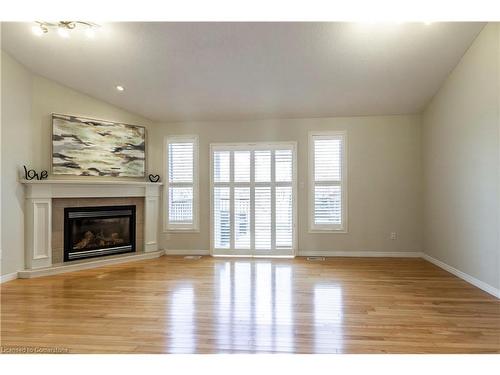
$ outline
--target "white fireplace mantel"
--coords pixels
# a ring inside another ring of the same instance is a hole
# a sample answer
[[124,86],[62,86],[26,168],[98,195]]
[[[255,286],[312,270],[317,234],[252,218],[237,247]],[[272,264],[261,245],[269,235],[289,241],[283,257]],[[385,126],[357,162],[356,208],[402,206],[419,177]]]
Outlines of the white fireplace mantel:
[[158,250],[159,216],[160,209],[161,183],[157,183],[121,180],[117,181],[89,180],[58,180],[20,180],[25,187],[25,198],[26,202],[25,213],[25,235],[26,269],[34,269],[52,266],[52,248],[51,244],[52,232],[52,198],[103,198],[126,197],[144,197],[144,252],[153,252]]

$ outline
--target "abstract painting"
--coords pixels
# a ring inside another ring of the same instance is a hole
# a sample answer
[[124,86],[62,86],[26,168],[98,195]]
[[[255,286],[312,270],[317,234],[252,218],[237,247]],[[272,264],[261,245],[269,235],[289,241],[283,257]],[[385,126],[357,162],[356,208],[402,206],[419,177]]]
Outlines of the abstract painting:
[[52,174],[59,175],[97,176],[125,177],[145,177],[145,142],[146,136],[144,127],[67,115],[53,114],[52,119],[53,128],[52,141]]

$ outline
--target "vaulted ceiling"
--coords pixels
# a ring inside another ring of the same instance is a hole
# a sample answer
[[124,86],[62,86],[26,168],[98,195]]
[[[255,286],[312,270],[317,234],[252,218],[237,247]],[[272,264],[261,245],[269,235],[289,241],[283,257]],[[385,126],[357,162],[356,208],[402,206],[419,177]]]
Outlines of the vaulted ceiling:
[[[61,38],[55,32],[39,37],[31,33],[31,23],[2,23],[2,48],[34,72],[92,96],[157,121],[213,120],[368,115],[417,113],[424,107],[460,59],[485,24],[479,23],[407,23],[395,24],[327,23],[187,23],[146,22],[142,23],[104,23],[94,39],[86,39],[84,35],[75,33],[68,39]],[[117,92],[116,85],[124,85],[125,91]]]

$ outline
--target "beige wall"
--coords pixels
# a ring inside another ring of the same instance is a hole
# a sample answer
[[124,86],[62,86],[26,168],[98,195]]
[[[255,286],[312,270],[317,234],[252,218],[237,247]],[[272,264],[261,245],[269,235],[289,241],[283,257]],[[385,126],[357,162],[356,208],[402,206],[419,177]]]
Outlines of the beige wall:
[[[209,250],[209,237],[209,144],[217,142],[284,141],[298,141],[298,247],[300,251],[326,252],[331,251],[421,251],[421,195],[420,116],[394,116],[298,119],[234,122],[206,122],[159,124],[152,129],[153,169],[165,177],[162,161],[162,142],[166,135],[198,134],[200,144],[200,232],[196,234],[184,234],[174,233],[162,235],[162,245],[169,249]],[[308,132],[314,130],[344,130],[348,131],[349,169],[349,215],[348,220],[349,234],[308,234],[308,211],[307,154]],[[398,240],[390,240],[390,232],[397,232]]]
[[54,112],[86,116],[94,118],[118,121],[147,126],[151,124],[149,120],[135,115],[31,73],[7,54],[2,51],[1,58],[2,80],[1,84],[3,94],[1,103],[2,111],[1,117],[2,123],[1,135],[2,191],[2,257],[1,274],[4,275],[24,268],[24,198],[22,185],[18,183],[19,172],[24,164],[38,170],[50,168],[50,143],[51,125],[50,114]]
[[18,167],[24,164],[30,164],[34,157],[32,146],[34,142],[31,135],[32,81],[32,76],[27,70],[3,52],[1,58],[2,79],[1,84],[3,93],[2,98],[1,130],[2,176],[2,189],[1,194],[2,208],[2,255],[1,274],[3,275],[18,271],[24,267],[24,199],[22,186],[17,183]]
[[423,135],[424,207],[424,249],[426,253],[496,288],[500,287],[499,257],[500,249],[499,231],[500,183],[499,175],[500,165],[499,155],[500,143],[499,101],[500,83],[499,24],[488,24],[482,31],[426,109],[423,115]]

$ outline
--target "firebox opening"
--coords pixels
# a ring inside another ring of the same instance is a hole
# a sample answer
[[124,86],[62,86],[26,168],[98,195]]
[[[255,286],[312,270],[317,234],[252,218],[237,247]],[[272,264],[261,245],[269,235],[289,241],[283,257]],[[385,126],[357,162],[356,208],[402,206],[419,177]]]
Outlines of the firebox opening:
[[65,261],[115,254],[126,253],[135,251],[135,206],[102,206],[98,207],[87,207],[65,208],[65,218],[64,235],[65,239],[64,258]]

